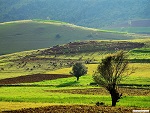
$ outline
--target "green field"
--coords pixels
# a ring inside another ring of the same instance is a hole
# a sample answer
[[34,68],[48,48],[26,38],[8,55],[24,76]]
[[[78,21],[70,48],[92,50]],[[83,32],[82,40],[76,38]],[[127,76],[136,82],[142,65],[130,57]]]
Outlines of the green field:
[[69,42],[79,41],[86,40],[127,40],[131,39],[142,38],[142,37],[146,38],[147,36],[136,35],[118,32],[103,30],[90,28],[82,27],[67,23],[63,22],[56,21],[50,20],[52,21],[36,20],[23,20],[21,21],[16,21],[12,22],[0,23],[0,54],[5,54],[17,52],[21,51],[38,49],[42,48],[51,47],[55,45],[68,43]]
[[[84,104],[93,105],[98,101],[107,103],[105,104],[111,106],[111,99],[109,95],[100,95],[80,94],[59,93],[54,92],[53,94],[51,91],[52,90],[62,90],[66,89],[71,90],[71,88],[73,89],[73,87],[72,87],[64,88],[63,87],[59,89],[60,88],[48,87],[10,87],[5,87],[1,88],[1,101],[8,102],[27,102],[40,103],[44,103],[61,104]],[[150,98],[150,96],[127,96],[120,100],[120,101],[118,104],[118,106],[143,107],[148,107],[150,106],[149,102]],[[74,87],[75,89],[81,89],[81,87]]]

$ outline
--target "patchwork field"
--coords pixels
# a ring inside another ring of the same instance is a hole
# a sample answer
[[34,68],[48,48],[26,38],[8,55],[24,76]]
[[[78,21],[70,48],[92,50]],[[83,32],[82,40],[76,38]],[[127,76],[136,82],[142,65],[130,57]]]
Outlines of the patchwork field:
[[[48,48],[31,51],[22,52],[6,55],[0,56],[0,106],[1,111],[13,112],[17,113],[26,112],[57,112],[67,112],[65,111],[72,112],[93,112],[97,111],[110,112],[110,113],[115,111],[120,112],[132,112],[133,109],[149,109],[150,103],[150,75],[149,77],[150,69],[150,49],[149,39],[141,40],[119,41],[93,41],[71,42],[63,45],[59,45]],[[92,75],[96,70],[98,65],[102,58],[111,53],[113,53],[120,50],[123,50],[128,52],[131,70],[133,67],[136,71],[131,75],[124,79],[119,85],[119,89],[123,94],[123,98],[117,104],[117,108],[110,107],[111,103],[111,98],[109,94],[105,89],[101,87],[96,85],[93,81]],[[87,75],[80,77],[80,81],[76,81],[75,77],[70,75],[70,73],[72,66],[75,62],[80,62],[84,63],[87,68],[88,66],[88,71]],[[100,106],[95,106],[97,102],[101,102],[104,104]],[[23,108],[31,108],[29,109],[18,110]],[[10,111],[12,110],[17,110],[19,111]],[[30,106],[26,105],[29,103]]]

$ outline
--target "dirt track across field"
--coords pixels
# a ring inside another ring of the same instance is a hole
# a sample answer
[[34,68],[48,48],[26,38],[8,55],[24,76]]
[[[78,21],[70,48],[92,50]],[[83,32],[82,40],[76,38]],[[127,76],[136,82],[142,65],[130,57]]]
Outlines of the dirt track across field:
[[24,83],[28,83],[37,82],[45,80],[52,80],[60,78],[64,78],[73,77],[71,75],[57,74],[34,74],[34,75],[20,76],[21,77],[9,78],[0,80],[0,84],[3,84],[1,85],[6,84],[11,84]]

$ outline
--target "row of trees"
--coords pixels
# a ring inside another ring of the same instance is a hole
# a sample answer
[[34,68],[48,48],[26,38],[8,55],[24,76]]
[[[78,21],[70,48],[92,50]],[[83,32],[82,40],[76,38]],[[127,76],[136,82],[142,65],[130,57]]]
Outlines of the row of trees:
[[[93,76],[94,81],[99,85],[103,87],[110,93],[112,101],[112,106],[116,106],[116,104],[122,96],[122,93],[119,93],[118,90],[118,85],[123,78],[129,75],[134,71],[130,70],[130,72],[128,66],[129,63],[127,59],[127,55],[124,51],[120,51],[114,54],[109,55],[101,61],[101,62],[98,66],[96,71]],[[77,79],[78,82],[80,76],[87,74],[87,68],[81,63],[77,63],[74,65],[73,66],[71,74],[75,76]]]

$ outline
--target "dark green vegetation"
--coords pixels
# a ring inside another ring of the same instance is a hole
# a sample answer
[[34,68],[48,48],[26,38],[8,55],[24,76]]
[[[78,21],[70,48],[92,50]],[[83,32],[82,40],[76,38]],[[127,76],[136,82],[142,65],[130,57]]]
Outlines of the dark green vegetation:
[[84,75],[87,74],[87,70],[88,71],[86,66],[83,64],[79,62],[78,62],[73,65],[71,74],[75,76],[77,79],[78,82],[79,78],[80,77]]
[[32,20],[27,20],[23,21],[4,23],[0,24],[0,54],[4,54],[16,52],[21,51],[37,49],[42,48],[51,47],[55,45],[68,43],[69,42],[79,41],[86,40],[126,40],[144,37],[145,36],[137,35],[133,35],[125,33],[114,32],[103,30],[86,28],[77,26],[70,24],[62,22],[56,21]]
[[51,19],[56,20],[63,21],[76,24],[76,25],[80,25],[88,27],[96,27],[101,28],[99,27],[109,26],[116,23],[126,21],[124,20],[145,19],[149,19],[150,17],[149,12],[149,8],[150,4],[149,0],[111,0],[113,1],[107,0],[56,0],[25,0],[27,1],[19,0],[11,0],[13,1],[0,0],[0,10],[1,8],[0,15],[0,21],[3,22],[15,20],[37,19]]

